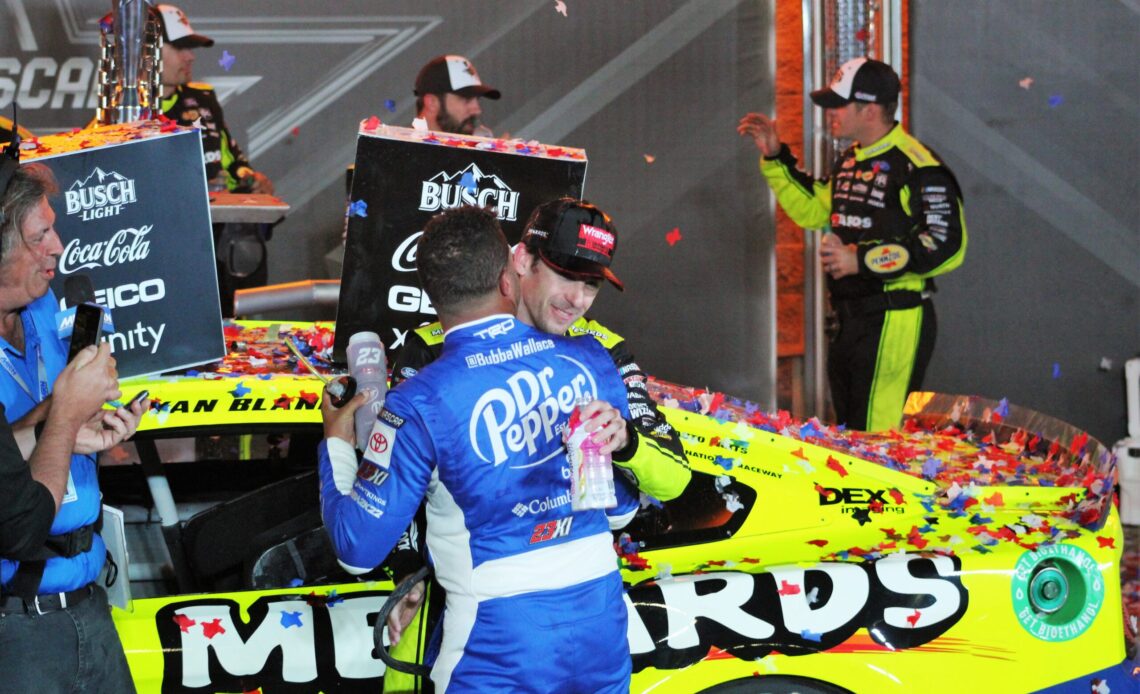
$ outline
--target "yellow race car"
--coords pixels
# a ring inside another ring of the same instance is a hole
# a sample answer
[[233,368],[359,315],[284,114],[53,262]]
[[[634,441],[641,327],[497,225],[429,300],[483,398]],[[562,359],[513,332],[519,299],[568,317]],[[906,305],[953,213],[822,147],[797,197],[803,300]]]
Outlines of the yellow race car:
[[[652,381],[650,391],[684,438],[695,478],[682,496],[665,504],[646,498],[636,519],[614,539],[626,582],[633,692],[1135,692],[1140,679],[1127,667],[1120,587],[1121,525],[1112,500],[1115,461],[1101,444],[1067,425],[1015,406],[970,398],[914,393],[901,430],[868,435],[770,413],[718,394]],[[135,600],[114,615],[140,692],[261,692],[379,691],[384,668],[373,640],[377,614],[394,586],[382,578],[358,582],[338,573],[318,516],[310,514],[267,529],[232,520],[214,532],[248,548],[240,590]],[[144,436],[266,429],[319,430],[320,379],[298,366],[283,341],[294,341],[318,355],[331,334],[331,325],[244,323],[226,326],[232,354],[209,370],[145,381],[155,401],[140,428]],[[239,499],[225,505],[240,520],[245,502]]]

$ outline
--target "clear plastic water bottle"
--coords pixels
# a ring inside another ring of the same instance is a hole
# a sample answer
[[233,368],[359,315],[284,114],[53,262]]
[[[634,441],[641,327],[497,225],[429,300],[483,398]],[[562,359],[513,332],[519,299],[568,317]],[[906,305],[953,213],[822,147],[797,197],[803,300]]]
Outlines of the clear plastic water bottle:
[[583,397],[578,400],[569,420],[569,436],[567,442],[568,455],[571,466],[571,503],[573,511],[613,508],[617,503],[613,478],[613,472],[611,454],[601,452],[601,444],[594,441],[592,435],[584,431],[581,409],[592,400],[588,397]]
[[356,382],[357,393],[364,392],[368,394],[368,400],[355,412],[355,429],[358,449],[364,451],[374,423],[383,405],[387,389],[387,371],[385,351],[379,336],[374,332],[358,332],[351,336],[346,350],[350,373]]

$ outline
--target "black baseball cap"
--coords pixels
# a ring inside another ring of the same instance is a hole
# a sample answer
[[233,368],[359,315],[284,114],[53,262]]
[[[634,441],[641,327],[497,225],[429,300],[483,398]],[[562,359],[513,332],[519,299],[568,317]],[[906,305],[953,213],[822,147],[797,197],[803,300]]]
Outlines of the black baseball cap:
[[810,95],[813,102],[823,108],[839,108],[853,102],[888,104],[897,101],[900,89],[900,80],[895,70],[885,63],[864,57],[860,57],[848,61],[842,65],[827,88],[812,91]]
[[574,198],[564,197],[544,203],[535,208],[528,221],[523,237],[523,242],[528,250],[537,254],[546,265],[555,271],[576,280],[605,279],[619,290],[624,291],[623,284],[610,269],[617,243],[617,233],[610,217],[594,205]]
[[414,95],[421,96],[428,94],[441,94],[451,92],[466,97],[484,97],[494,100],[500,99],[501,94],[498,90],[482,83],[472,63],[464,57],[456,55],[440,55],[428,62],[417,75],[414,88]]
[[210,47],[214,45],[214,40],[200,34],[195,33],[183,11],[174,5],[166,4],[155,5],[156,14],[163,29],[165,41],[177,48],[187,48]]

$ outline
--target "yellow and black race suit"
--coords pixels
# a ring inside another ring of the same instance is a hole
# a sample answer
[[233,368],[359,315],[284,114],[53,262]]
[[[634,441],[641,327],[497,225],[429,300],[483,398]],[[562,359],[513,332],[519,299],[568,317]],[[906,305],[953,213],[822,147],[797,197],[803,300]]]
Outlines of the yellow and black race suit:
[[[672,500],[682,493],[690,479],[691,473],[679,434],[665,419],[648,393],[645,374],[626,347],[624,339],[595,321],[583,317],[572,323],[566,334],[572,337],[591,337],[599,341],[608,351],[625,384],[631,418],[627,425],[630,443],[622,450],[613,452],[613,465],[643,492],[661,501]],[[417,372],[438,357],[443,347],[444,335],[439,322],[410,331],[401,353],[392,366],[392,386],[415,376]],[[392,652],[399,660],[424,662],[432,626],[437,622],[443,601],[441,587],[429,580],[423,605]],[[421,508],[413,523],[384,562],[397,582],[415,572],[423,563],[419,543],[425,518]],[[419,693],[431,691],[431,682],[389,669],[385,674],[384,692]]]
[[886,136],[868,147],[852,146],[837,159],[832,179],[816,180],[796,168],[796,160],[785,144],[774,158],[761,158],[760,168],[785,212],[796,224],[809,229],[830,229],[843,243],[857,246],[858,274],[828,281],[831,303],[840,319],[840,331],[831,345],[828,361],[829,379],[839,422],[856,429],[881,430],[898,425],[907,393],[919,388],[932,350],[937,326],[930,297],[934,290],[932,278],[959,267],[968,243],[960,190],[952,173],[935,154],[896,124]]
[[201,131],[205,170],[208,183],[212,190],[224,187],[231,192],[242,185],[243,179],[252,174],[250,163],[226,126],[222,109],[212,86],[204,83],[187,83],[179,86],[173,94],[161,100],[162,114],[181,125],[199,127]]

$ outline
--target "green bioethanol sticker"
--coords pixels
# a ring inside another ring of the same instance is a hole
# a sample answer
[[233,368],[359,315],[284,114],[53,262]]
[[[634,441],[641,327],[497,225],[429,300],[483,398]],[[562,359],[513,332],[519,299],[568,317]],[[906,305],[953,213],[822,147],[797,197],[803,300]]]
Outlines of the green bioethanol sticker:
[[1094,558],[1080,547],[1064,544],[1042,546],[1038,550],[1025,552],[1017,562],[1012,580],[1012,600],[1018,620],[1024,629],[1041,640],[1055,642],[1071,640],[1085,632],[1093,622],[1103,603],[1104,586],[1100,570]]

